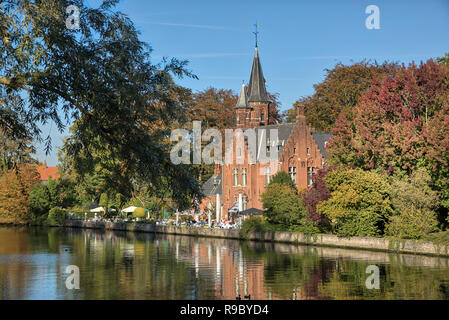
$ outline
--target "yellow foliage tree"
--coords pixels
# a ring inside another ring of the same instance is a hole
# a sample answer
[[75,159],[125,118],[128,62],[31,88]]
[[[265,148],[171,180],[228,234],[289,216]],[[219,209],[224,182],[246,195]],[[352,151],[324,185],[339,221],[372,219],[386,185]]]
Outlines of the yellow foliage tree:
[[16,170],[10,170],[8,171],[0,177],[0,223],[15,223],[19,224],[28,222],[32,219],[32,215],[28,213],[29,197],[31,189],[35,184],[40,183],[39,175],[35,165],[22,165]]

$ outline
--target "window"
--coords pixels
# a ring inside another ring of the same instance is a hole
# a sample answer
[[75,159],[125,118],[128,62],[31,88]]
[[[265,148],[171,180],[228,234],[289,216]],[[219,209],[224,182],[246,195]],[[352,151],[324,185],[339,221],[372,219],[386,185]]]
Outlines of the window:
[[265,120],[265,116],[263,112],[261,114],[261,121],[264,121]]
[[242,209],[245,210],[247,209],[248,201],[247,196],[245,195],[243,195],[243,202]]
[[238,184],[238,168],[234,168],[234,186],[237,186]]
[[310,149],[311,148],[307,147],[307,155],[310,155]]
[[304,168],[305,168],[305,163],[303,160],[301,163],[301,167]]
[[289,167],[289,174],[293,182],[296,183],[296,167]]
[[308,167],[307,169],[308,185],[309,187],[312,186],[313,182],[313,176],[315,173],[315,167]]
[[270,167],[266,167],[265,170],[265,174],[266,178],[265,181],[265,185],[268,185],[270,183],[270,179],[271,169]]
[[248,169],[244,168],[242,170],[242,186],[246,186],[247,182],[247,170]]
[[296,147],[293,148],[293,153],[296,154]]

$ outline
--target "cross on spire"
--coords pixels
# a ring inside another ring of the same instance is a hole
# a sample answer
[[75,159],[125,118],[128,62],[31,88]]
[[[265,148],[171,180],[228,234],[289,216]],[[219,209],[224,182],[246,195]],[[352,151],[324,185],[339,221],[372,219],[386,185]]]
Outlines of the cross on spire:
[[254,23],[255,30],[256,31],[252,33],[255,35],[255,47],[258,47],[258,36],[259,32],[258,31],[258,27],[260,27],[257,23],[257,21],[255,25]]

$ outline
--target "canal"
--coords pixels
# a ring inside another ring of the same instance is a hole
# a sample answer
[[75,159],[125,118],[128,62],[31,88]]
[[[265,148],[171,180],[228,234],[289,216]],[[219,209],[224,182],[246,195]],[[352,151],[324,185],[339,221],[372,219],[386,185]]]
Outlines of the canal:
[[[267,243],[156,234],[74,229],[26,227],[0,227],[0,299],[234,299],[238,296],[249,296],[253,299],[449,299],[449,258],[331,248]],[[66,281],[70,274],[66,272],[69,265],[79,269],[79,289],[67,289]],[[379,271],[379,289],[367,287],[366,282],[374,267]]]

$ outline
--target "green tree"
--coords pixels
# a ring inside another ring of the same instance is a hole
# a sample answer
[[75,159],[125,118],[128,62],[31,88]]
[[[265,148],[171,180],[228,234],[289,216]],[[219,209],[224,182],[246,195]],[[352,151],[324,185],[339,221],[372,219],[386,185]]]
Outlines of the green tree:
[[439,64],[443,64],[449,66],[449,53],[446,53],[445,56],[441,57],[440,57],[436,59]]
[[406,176],[402,178],[395,176],[390,179],[392,188],[391,193],[391,197],[392,203],[397,212],[396,215],[392,216],[387,227],[387,234],[403,238],[409,238],[418,239],[423,237],[432,232],[437,231],[438,220],[435,210],[438,206],[439,200],[438,193],[430,188],[431,178],[425,168],[419,168],[409,177]]
[[288,185],[279,183],[270,183],[267,187],[261,197],[264,210],[264,215],[269,223],[275,224],[287,229],[292,226],[301,224],[301,219],[307,214],[296,191]]
[[28,163],[36,163],[36,160],[33,159],[31,155],[35,152],[35,148],[32,144],[32,138],[28,136],[17,139],[13,139],[0,127],[0,176],[4,172],[17,167],[17,165]]
[[270,183],[271,184],[281,184],[287,186],[291,188],[297,192],[297,188],[295,184],[291,178],[287,173],[283,171],[280,171],[277,173],[271,178]]
[[[66,150],[73,159],[88,157],[91,149],[107,150],[114,154],[116,161],[142,179],[153,184],[156,177],[164,176],[173,182],[172,188],[176,190],[175,195],[198,194],[199,187],[186,167],[172,164],[169,155],[170,145],[169,130],[173,123],[181,122],[188,107],[184,102],[185,90],[175,83],[175,78],[196,77],[186,69],[187,62],[174,59],[165,59],[157,65],[151,63],[151,47],[139,39],[139,34],[131,20],[125,15],[115,9],[118,0],[104,0],[98,8],[90,8],[81,0],[51,0],[37,3],[31,0],[0,2],[0,88],[1,118],[0,125],[11,139],[21,138],[30,132],[37,141],[42,138],[39,122],[53,121],[61,132],[70,119],[77,119],[73,134],[75,138]],[[77,5],[80,13],[79,29],[69,29],[66,25],[67,16],[66,10],[69,5]],[[47,136],[44,142],[48,152],[51,147],[51,137]],[[101,152],[101,158],[106,161],[107,152]]]
[[53,180],[50,176],[48,182],[46,185],[47,188],[50,196],[50,207],[54,207],[59,206],[61,205],[59,197],[59,190],[58,186],[59,184],[57,180]]
[[348,170],[334,170],[328,173],[325,178],[326,184],[331,192],[330,198],[317,205],[317,209],[318,213],[325,215],[330,219],[334,232],[339,235],[346,236],[378,236],[383,234],[385,225],[389,218],[394,212],[390,198],[391,187],[385,177],[373,171],[364,171],[360,169],[352,169]]
[[105,208],[105,210],[107,209],[109,205],[109,201],[108,194],[106,193],[102,193],[100,197],[99,204],[101,206]]
[[32,188],[30,193],[29,200],[29,207],[31,212],[36,216],[47,214],[51,207],[52,202],[50,193],[46,185],[38,184]]

